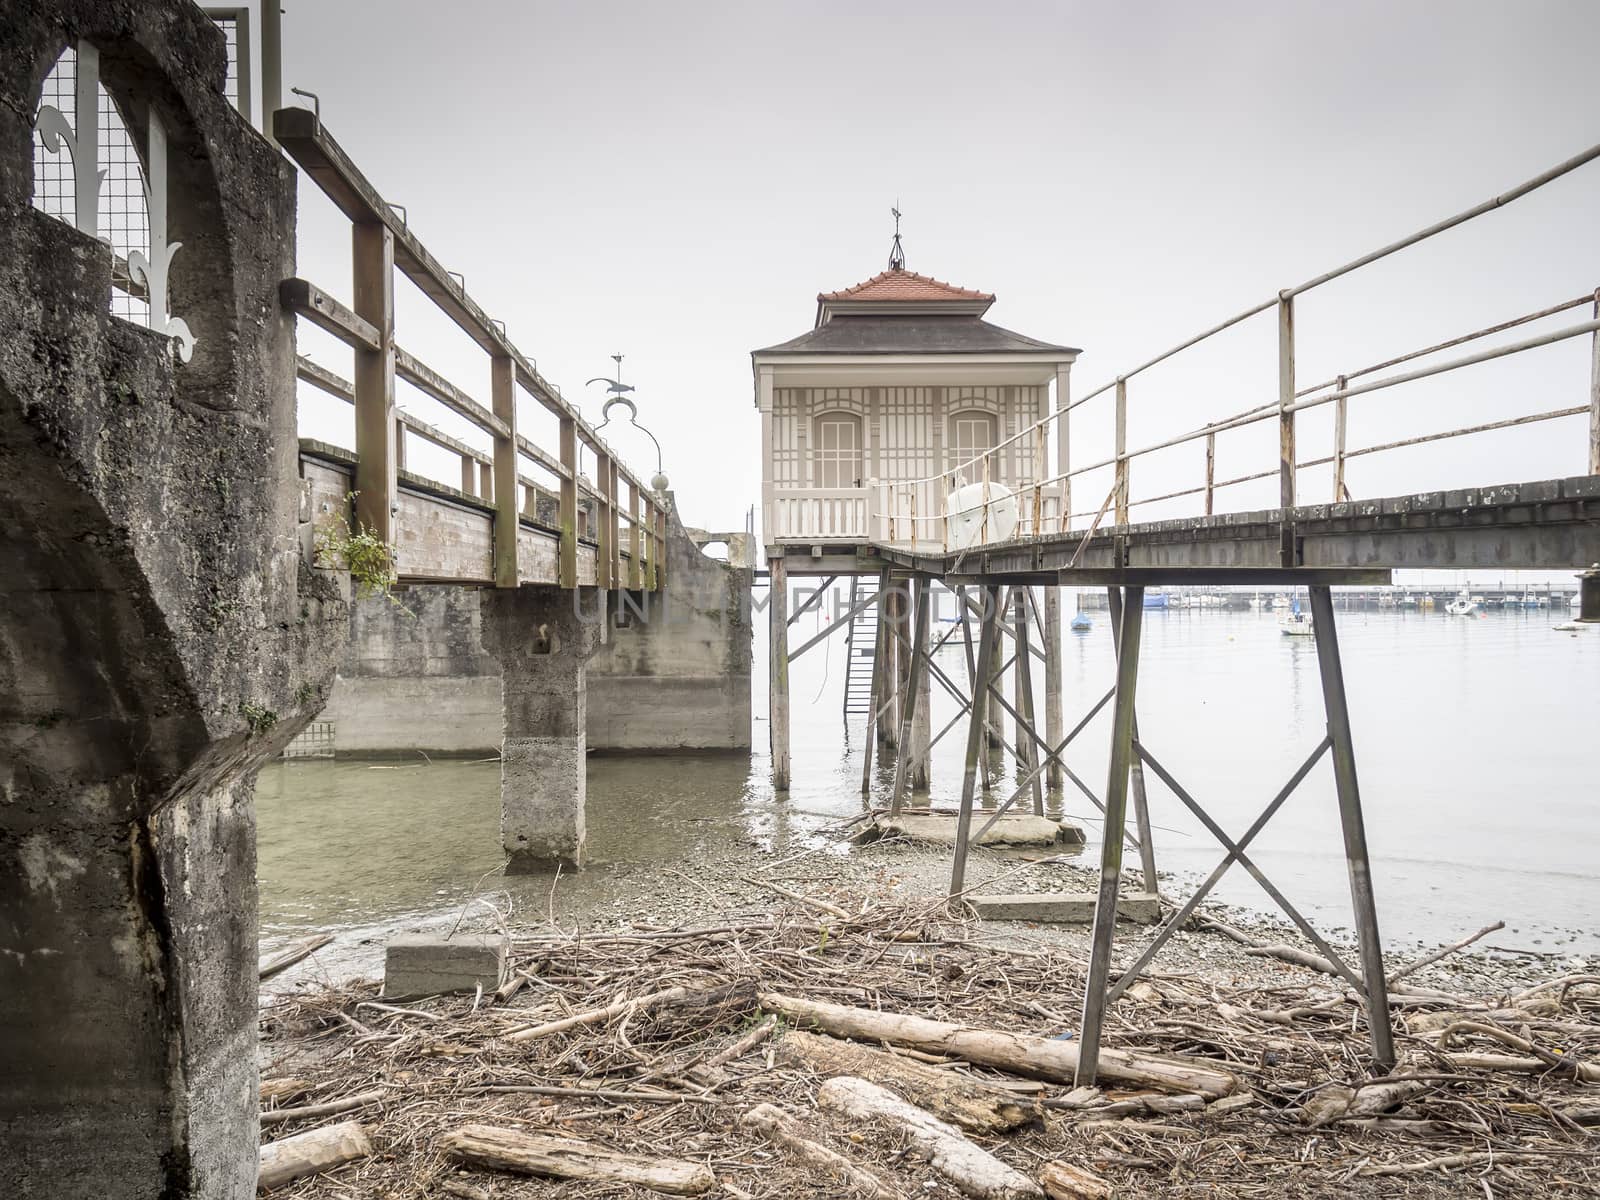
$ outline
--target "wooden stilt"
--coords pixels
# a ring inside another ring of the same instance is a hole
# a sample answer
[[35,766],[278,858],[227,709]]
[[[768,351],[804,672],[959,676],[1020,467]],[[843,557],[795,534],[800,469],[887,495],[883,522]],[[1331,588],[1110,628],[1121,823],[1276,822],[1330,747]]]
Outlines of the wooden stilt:
[[1117,687],[1114,704],[1110,765],[1105,802],[1101,873],[1092,933],[1091,952],[1079,1039],[1079,1057],[1075,1081],[1078,1086],[1092,1086],[1096,1079],[1117,909],[1131,761],[1133,756],[1135,699],[1144,587],[1127,587],[1122,615],[1117,630]]
[[1376,1065],[1385,1072],[1395,1064],[1393,1032],[1390,1022],[1387,987],[1355,761],[1330,588],[1325,585],[1311,585],[1310,600],[1338,798],[1368,1011],[1369,1031]]
[[906,656],[909,660],[909,675],[904,694],[898,740],[901,750],[897,757],[891,801],[891,814],[898,816],[903,806],[903,797],[910,778],[912,763],[916,750],[911,732],[918,707],[925,703],[923,692],[927,676],[926,654],[916,652],[917,648],[926,649],[930,619],[929,580],[920,576],[915,583],[914,605],[915,615],[912,653]]
[[924,665],[914,689],[914,712],[911,730],[911,745],[912,749],[910,787],[913,793],[928,793],[931,784],[932,712],[932,670],[927,668],[931,662],[932,629],[938,617],[937,593],[930,586],[924,601],[929,607],[929,618],[916,650],[918,657],[924,659]]
[[[999,607],[993,622],[989,627],[994,644],[991,661],[992,667],[998,676],[998,667],[1004,660],[1004,641],[1005,637],[1003,612],[1009,601],[1009,592],[997,592]],[[998,707],[991,702],[986,691],[985,696],[985,711],[987,734],[987,746],[989,750],[1003,749],[1006,743],[1003,717]],[[984,782],[987,789],[991,781],[987,768]]]
[[882,663],[889,642],[886,606],[891,573],[886,569],[879,575],[877,619],[875,623],[875,635],[870,697],[863,760],[861,794],[865,797],[870,794],[870,784],[879,718],[879,710],[883,703],[882,683],[883,679]]
[[[1158,881],[1147,795],[1143,760],[1135,754],[1130,761],[1131,788],[1145,891],[1154,894],[1158,892]],[[1108,591],[1108,601],[1115,645],[1120,645],[1119,633],[1122,617],[1122,603],[1117,589],[1111,587]],[[1134,739],[1138,741],[1138,726],[1135,714],[1132,729]]]
[[[1064,723],[1062,685],[1062,628],[1061,624],[1062,596],[1059,586],[1051,585],[1043,588],[1042,621],[1045,655],[1045,732],[1047,741],[1052,745],[1058,745],[1063,737]],[[1065,782],[1061,764],[1052,758],[1047,768],[1046,785],[1052,792],[1062,790]]]
[[880,744],[887,748],[897,748],[901,706],[903,702],[900,662],[904,653],[898,634],[905,622],[906,585],[904,580],[892,584],[881,600],[890,628],[886,642],[882,668],[880,708],[884,709],[878,728]]
[[[964,879],[973,808],[980,762],[983,756],[986,733],[983,715],[976,701],[982,697],[975,695],[968,727],[962,794],[959,812],[950,889],[952,898],[964,890]],[[986,680],[991,676],[995,640],[992,635],[998,618],[999,604],[998,587],[987,584],[982,590],[983,601],[977,660],[975,666],[975,679]]]
[[1015,588],[1012,593],[1017,650],[1015,668],[1016,709],[1018,714],[1016,746],[1019,770],[1031,774],[1035,814],[1043,817],[1045,810],[1043,784],[1037,771],[1038,759],[1034,728],[1036,723],[1032,681],[1029,637],[1028,588]]
[[773,788],[779,792],[788,792],[791,780],[789,726],[787,575],[782,556],[769,559],[769,610],[770,632],[769,661],[769,731]]

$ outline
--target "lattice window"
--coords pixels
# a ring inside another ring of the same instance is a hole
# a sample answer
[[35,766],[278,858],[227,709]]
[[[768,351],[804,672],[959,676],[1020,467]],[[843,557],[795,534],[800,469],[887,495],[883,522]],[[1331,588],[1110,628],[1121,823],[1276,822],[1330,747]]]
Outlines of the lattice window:
[[[961,472],[967,482],[977,482],[983,478],[983,466],[981,462],[969,464],[969,460],[992,449],[997,441],[994,417],[989,413],[973,410],[956,412],[950,419],[951,439],[951,467]],[[990,463],[991,479],[997,465]]]
[[[105,173],[98,196],[98,236],[109,242],[116,256],[111,307],[112,314],[142,325],[149,325],[149,306],[128,278],[127,261],[133,251],[148,255],[150,248],[142,163],[115,104],[102,85],[97,87],[99,166]],[[70,224],[75,216],[73,163],[65,147],[52,154],[37,131],[33,140],[34,183],[33,206]],[[67,49],[45,80],[41,103],[58,109],[74,129],[80,128],[76,110],[76,50]]]

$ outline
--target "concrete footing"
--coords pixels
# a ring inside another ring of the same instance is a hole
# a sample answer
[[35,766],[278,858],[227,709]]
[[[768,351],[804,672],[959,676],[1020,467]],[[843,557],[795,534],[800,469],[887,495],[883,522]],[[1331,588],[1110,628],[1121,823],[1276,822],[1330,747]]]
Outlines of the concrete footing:
[[[1089,924],[1093,920],[1097,897],[1092,893],[1044,893],[1040,894],[1009,894],[968,897],[969,901],[980,917],[987,920],[1015,920],[1049,923]],[[1160,919],[1159,899],[1154,895],[1142,892],[1119,897],[1117,912],[1119,920],[1151,925]]]
[[[988,846],[1080,847],[1085,844],[1085,835],[1081,827],[1030,814],[1008,814],[1002,816],[986,834],[972,844]],[[955,846],[958,819],[954,814],[934,813],[903,813],[897,817],[881,814],[874,818],[869,837],[899,836],[918,841]],[[987,815],[980,811],[973,814],[973,833],[987,821]]]
[[486,589],[481,595],[482,632],[486,648],[500,660],[504,728],[501,753],[502,842],[509,859],[507,873],[528,873],[581,864],[586,834],[586,663],[598,644],[597,600],[590,588],[570,592],[550,587],[524,587],[513,589]]
[[386,946],[383,994],[386,999],[402,999],[456,992],[473,992],[480,986],[487,992],[498,989],[503,979],[510,938],[500,934],[458,934],[451,937],[428,934],[399,935],[389,940]]

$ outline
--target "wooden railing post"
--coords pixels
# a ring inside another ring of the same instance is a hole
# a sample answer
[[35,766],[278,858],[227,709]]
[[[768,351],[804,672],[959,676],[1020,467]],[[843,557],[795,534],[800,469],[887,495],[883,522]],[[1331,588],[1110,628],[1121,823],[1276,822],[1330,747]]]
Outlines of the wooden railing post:
[[610,586],[614,589],[623,587],[624,582],[621,560],[620,532],[621,528],[620,507],[620,469],[614,457],[609,464],[609,509],[608,540],[610,548],[609,563]]
[[654,522],[656,534],[652,548],[651,562],[652,566],[652,589],[658,591],[665,589],[667,578],[666,544],[667,540],[667,524],[666,511],[664,502],[658,502],[654,516]]
[[1207,434],[1206,440],[1206,468],[1205,499],[1205,516],[1213,516],[1214,500],[1215,444],[1215,432]]
[[558,583],[561,588],[569,589],[577,587],[578,512],[577,508],[578,486],[576,419],[569,413],[560,416],[559,450],[563,471],[560,482]]
[[1296,446],[1295,413],[1291,411],[1295,400],[1295,343],[1293,297],[1283,292],[1278,301],[1280,467],[1280,505],[1284,512],[1280,533],[1280,566],[1294,566],[1294,537],[1291,512],[1296,502]]
[[1056,420],[1056,474],[1061,475],[1062,505],[1058,532],[1064,532],[1071,512],[1071,481],[1067,474],[1070,469],[1070,436],[1068,407],[1070,403],[1070,363],[1058,366],[1056,376],[1056,394],[1055,398]]
[[1120,526],[1129,523],[1129,463],[1126,455],[1127,387],[1125,379],[1119,378],[1116,382],[1115,403],[1115,523]]
[[[519,583],[518,538],[519,530],[517,426],[515,395],[515,362],[510,356],[498,355],[491,358],[491,400],[493,413],[506,425],[506,434],[494,436],[492,485],[495,514],[493,525],[493,561],[495,586],[516,588]],[[482,494],[487,499],[489,490],[486,486]]]
[[614,508],[614,498],[611,493],[611,479],[612,461],[608,453],[597,447],[595,451],[596,465],[595,471],[596,497],[596,536],[595,583],[598,588],[609,589],[614,585],[612,566],[614,543],[612,519]]
[[[1335,402],[1333,497],[1335,503],[1342,502],[1348,494],[1345,485],[1345,463],[1348,398],[1340,394]],[[1338,375],[1335,382],[1335,391],[1341,393],[1346,389],[1347,379],[1345,375]]]
[[[1591,475],[1600,475],[1600,330],[1592,334],[1592,360],[1588,470]],[[1600,320],[1600,289],[1596,290],[1594,304],[1594,319]]]
[[644,587],[643,559],[644,539],[640,522],[640,489],[637,483],[630,482],[629,490],[630,542],[630,560],[628,574],[628,587],[636,592]]
[[1290,513],[1294,508],[1294,415],[1293,411],[1294,401],[1294,298],[1287,293],[1278,294],[1278,504],[1283,510],[1282,543],[1278,549],[1278,559],[1283,566],[1294,566],[1294,528]]
[[355,437],[357,460],[354,477],[356,525],[390,544],[394,543],[396,494],[394,303],[394,238],[388,227],[376,221],[352,224],[353,309],[378,331],[378,349],[358,348],[354,353]]

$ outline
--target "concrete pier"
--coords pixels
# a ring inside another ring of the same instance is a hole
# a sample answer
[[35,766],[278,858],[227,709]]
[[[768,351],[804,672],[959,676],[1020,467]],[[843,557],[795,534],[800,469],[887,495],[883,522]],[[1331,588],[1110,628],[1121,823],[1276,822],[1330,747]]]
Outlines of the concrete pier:
[[[612,594],[614,624],[588,664],[586,727],[589,751],[746,751],[750,748],[752,643],[751,596],[753,565],[746,557],[723,562],[700,553],[699,532],[684,530],[668,493],[667,586],[659,593]],[[484,646],[478,589],[438,585],[403,589],[391,597],[372,597],[353,604],[350,647],[322,716],[338,756],[441,754],[487,756],[498,752],[502,730],[500,663]]]
[[[168,0],[129,5],[60,0],[49,5],[1,3],[0,109],[0,528],[0,1196],[77,1200],[249,1200],[257,1187],[257,936],[254,774],[321,706],[349,625],[338,581],[300,557],[292,321],[269,302],[294,268],[295,173],[223,97],[224,37],[195,5]],[[141,148],[161,143],[146,125],[158,107],[165,139],[166,238],[182,247],[172,260],[170,302],[196,338],[191,360],[181,361],[167,335],[112,316],[113,252],[107,243],[31,206],[33,123],[47,70],[78,38],[104,50],[99,75]]]
[[585,839],[587,663],[598,645],[601,626],[596,607],[602,600],[593,589],[566,590],[546,587],[483,590],[481,597],[484,647],[501,662],[503,729],[501,750],[502,844],[510,859],[507,873],[533,873],[560,865],[581,866]]

